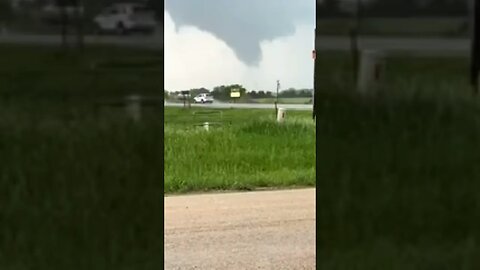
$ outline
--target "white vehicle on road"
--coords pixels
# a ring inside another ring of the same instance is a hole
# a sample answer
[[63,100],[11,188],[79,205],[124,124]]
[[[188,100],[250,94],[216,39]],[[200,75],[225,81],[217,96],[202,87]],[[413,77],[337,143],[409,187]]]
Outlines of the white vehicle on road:
[[117,4],[114,4],[106,8],[98,15],[94,19],[94,24],[95,22],[97,32],[114,32],[118,34],[124,35],[130,32],[137,31],[152,33],[154,32],[158,24],[155,18],[155,13],[143,5],[132,3],[121,3]]
[[209,93],[202,93],[194,97],[194,102],[197,103],[213,103],[214,99],[212,95]]

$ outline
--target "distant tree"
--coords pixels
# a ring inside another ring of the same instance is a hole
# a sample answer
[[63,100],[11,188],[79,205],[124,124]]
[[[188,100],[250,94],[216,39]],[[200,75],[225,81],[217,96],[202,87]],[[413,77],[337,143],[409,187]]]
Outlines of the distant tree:
[[289,98],[293,98],[297,96],[297,90],[294,89],[294,88],[290,88],[287,90],[283,91],[279,93],[279,97]]
[[251,98],[257,98],[258,96],[257,92],[254,90],[250,92],[249,91],[248,96]]
[[313,90],[311,89],[302,89],[297,92],[297,96],[300,97],[305,98],[309,97],[313,97]]
[[340,0],[323,0],[323,2],[317,1],[318,10],[318,14],[317,15],[324,18],[327,17],[335,17],[348,15],[340,9]]
[[271,91],[267,91],[265,94],[267,98],[275,97],[273,95],[273,92]]
[[99,13],[102,9],[111,4],[112,4],[112,0],[82,0],[83,2],[84,10],[84,14],[85,18],[90,20]]
[[416,0],[373,0],[365,5],[363,12],[365,16],[384,17],[409,17],[417,15],[415,12],[417,10],[419,2]]
[[242,85],[236,84],[226,86],[224,85],[215,87],[212,92],[212,94],[215,99],[222,100],[231,100],[230,96],[231,90],[235,89],[239,90],[242,97],[246,95],[246,90]]
[[75,12],[75,22],[77,38],[77,46],[80,51],[83,51],[84,47],[84,15],[82,10],[83,6],[83,0],[72,0],[72,4],[76,7]]
[[[80,49],[83,49],[83,14],[80,13],[79,7],[82,6],[82,0],[55,0],[54,3],[56,6],[60,8],[60,16],[62,43],[62,47],[67,48],[67,43],[68,27],[73,24],[76,28],[77,40],[77,44]],[[75,13],[73,18],[68,14],[67,9],[69,7],[75,7]]]
[[210,93],[210,90],[209,90],[205,88],[196,88],[194,89],[190,89],[189,92],[190,90],[190,95],[192,98],[198,95],[198,94],[205,93]]
[[313,97],[313,89],[298,89],[290,88],[286,90],[279,93],[279,97],[286,98],[300,98]]
[[386,17],[402,17],[425,16],[466,16],[468,11],[468,2],[463,0],[374,0],[369,2],[365,3],[364,14],[365,16]]
[[418,13],[425,16],[466,16],[468,13],[468,2],[463,0],[424,0],[419,3],[418,8],[419,9]]
[[226,98],[225,90],[225,86],[221,85],[223,86],[217,86],[213,88],[212,93],[213,97],[216,99],[222,100],[226,100],[227,96]]
[[157,18],[160,18],[162,13],[164,10],[164,6],[163,1],[157,0],[148,0],[147,2],[147,6],[153,10],[155,11]]
[[67,1],[63,0],[56,0],[54,4],[60,8],[61,32],[62,41],[61,44],[63,49],[64,49],[68,46],[67,42],[68,26],[69,23],[68,16],[66,9]]
[[10,0],[0,0],[0,24],[1,24],[5,23],[11,20],[13,15],[13,12]]

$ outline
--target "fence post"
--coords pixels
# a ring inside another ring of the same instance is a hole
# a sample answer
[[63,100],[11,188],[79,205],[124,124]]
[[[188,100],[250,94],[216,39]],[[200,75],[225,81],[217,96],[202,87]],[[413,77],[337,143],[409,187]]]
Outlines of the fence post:
[[8,33],[8,29],[6,25],[7,24],[0,24],[0,35],[7,35]]
[[286,115],[286,109],[284,108],[278,108],[277,117],[277,122],[279,123],[283,123],[285,121]]
[[357,83],[357,88],[360,93],[365,94],[369,93],[369,92],[378,90],[384,75],[385,57],[384,53],[378,51],[370,50],[362,51],[359,71]]
[[127,114],[133,121],[137,122],[141,120],[141,97],[137,95],[131,95],[126,97],[126,108]]

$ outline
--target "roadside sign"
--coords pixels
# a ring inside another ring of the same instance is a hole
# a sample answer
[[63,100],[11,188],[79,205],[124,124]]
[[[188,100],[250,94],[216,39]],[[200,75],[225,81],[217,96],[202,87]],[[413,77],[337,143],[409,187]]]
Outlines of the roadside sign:
[[230,93],[230,97],[233,98],[239,98],[241,95],[239,89],[232,89]]

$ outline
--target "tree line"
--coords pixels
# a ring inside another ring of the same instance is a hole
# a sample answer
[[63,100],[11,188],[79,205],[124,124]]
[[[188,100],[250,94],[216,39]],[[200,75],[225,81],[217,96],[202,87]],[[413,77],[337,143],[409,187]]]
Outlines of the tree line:
[[[192,98],[199,94],[204,93],[210,93],[215,99],[220,100],[230,100],[230,94],[232,90],[238,90],[243,98],[257,99],[260,98],[275,98],[275,93],[271,91],[257,90],[247,91],[246,88],[239,84],[235,84],[231,85],[223,85],[215,87],[211,90],[204,88],[200,88],[192,89],[188,90]],[[292,88],[282,91],[280,91],[278,97],[281,98],[311,98],[313,95],[313,89],[297,89]],[[181,94],[182,91],[176,91],[172,93],[165,91],[164,93],[167,98],[170,94],[177,95]]]
[[346,8],[345,1],[339,0],[324,0],[321,3],[317,2],[317,9],[319,17],[346,17],[351,16],[352,10],[356,9],[355,5],[360,3],[360,12],[363,17],[417,17],[421,16],[426,17],[430,16],[432,17],[436,16],[449,17],[467,16],[468,12],[468,2],[465,0],[350,0],[349,4],[351,8]]
[[[33,2],[21,2],[20,9],[29,9],[34,8],[38,9],[48,4],[54,4],[58,6],[82,6],[85,12],[84,14],[86,18],[93,17],[97,13],[103,8],[109,5],[116,3],[121,3],[127,1],[121,0],[37,0]],[[15,12],[12,8],[11,4],[12,0],[0,0],[0,22],[4,22],[3,23],[11,21],[15,17]],[[154,11],[159,19],[161,16],[161,12],[163,12],[163,2],[158,0],[148,0],[144,1],[138,0],[129,0],[128,2],[133,2],[144,3],[148,7]]]

